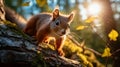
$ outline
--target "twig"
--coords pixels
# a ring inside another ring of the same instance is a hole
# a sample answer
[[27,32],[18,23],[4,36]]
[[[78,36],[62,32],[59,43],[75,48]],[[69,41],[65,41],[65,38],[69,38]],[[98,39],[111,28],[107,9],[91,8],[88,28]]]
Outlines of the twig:
[[112,53],[112,56],[119,52],[120,52],[120,49],[118,49]]
[[66,36],[79,47],[84,48],[86,50],[88,50],[96,54],[97,55],[101,56],[102,54],[98,52],[93,49],[86,47],[78,43],[79,42],[75,40],[72,36],[68,35]]

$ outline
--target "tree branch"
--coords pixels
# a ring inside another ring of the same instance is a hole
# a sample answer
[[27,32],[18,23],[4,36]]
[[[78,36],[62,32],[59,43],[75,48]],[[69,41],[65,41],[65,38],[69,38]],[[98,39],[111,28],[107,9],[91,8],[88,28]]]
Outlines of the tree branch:
[[94,53],[99,56],[103,55],[102,54],[98,52],[93,49],[86,47],[78,43],[72,36],[68,35],[67,36],[68,38],[79,47],[84,49],[87,50],[88,50]]

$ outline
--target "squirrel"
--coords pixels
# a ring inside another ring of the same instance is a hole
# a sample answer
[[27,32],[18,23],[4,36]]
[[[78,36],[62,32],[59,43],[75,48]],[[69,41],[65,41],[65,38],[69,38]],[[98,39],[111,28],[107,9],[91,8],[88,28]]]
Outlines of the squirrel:
[[70,24],[72,21],[74,17],[74,12],[72,12],[68,15],[64,15],[60,14],[59,9],[60,8],[55,8],[52,13],[41,13],[34,16],[30,18],[30,19],[27,23],[25,29],[24,27],[23,32],[31,36],[35,36],[36,40],[37,40],[38,44],[44,42],[46,42],[52,39],[54,39],[55,47],[55,48],[60,56],[64,56],[65,55],[62,49],[64,42],[66,38],[66,36],[70,31]]

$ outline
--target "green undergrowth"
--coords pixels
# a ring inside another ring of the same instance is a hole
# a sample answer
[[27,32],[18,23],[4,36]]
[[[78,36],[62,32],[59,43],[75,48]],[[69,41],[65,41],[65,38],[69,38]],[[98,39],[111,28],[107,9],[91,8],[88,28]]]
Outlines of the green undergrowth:
[[[78,46],[69,39],[67,38],[65,42],[65,44],[63,48],[63,49],[65,53],[67,58],[73,59],[79,61],[82,65],[83,63],[83,67],[104,67],[104,65],[100,63],[96,57],[96,55],[92,52],[83,48]],[[85,45],[84,43],[84,47],[87,47]]]

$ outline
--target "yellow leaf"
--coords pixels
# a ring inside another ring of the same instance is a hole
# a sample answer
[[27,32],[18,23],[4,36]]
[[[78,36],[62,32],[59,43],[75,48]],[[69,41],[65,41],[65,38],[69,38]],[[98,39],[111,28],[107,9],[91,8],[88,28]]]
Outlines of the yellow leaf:
[[37,5],[39,5],[39,7],[42,7],[46,5],[47,4],[47,0],[36,0]]
[[86,23],[90,23],[94,21],[96,18],[97,17],[92,16],[85,20]]
[[21,5],[23,6],[29,6],[30,2],[26,2]]
[[86,56],[82,54],[78,54],[77,52],[77,54],[83,61],[83,63],[88,64],[90,62],[88,61]]
[[77,27],[76,30],[82,30],[88,27],[86,26],[81,25]]
[[107,57],[111,56],[110,49],[111,48],[106,47],[104,50],[104,54],[103,52],[102,57]]
[[116,41],[118,36],[118,32],[116,30],[112,29],[110,33],[109,32],[108,36],[110,39],[111,40]]

